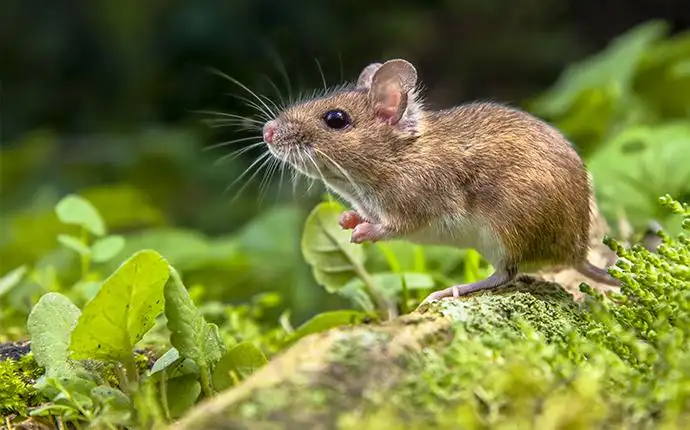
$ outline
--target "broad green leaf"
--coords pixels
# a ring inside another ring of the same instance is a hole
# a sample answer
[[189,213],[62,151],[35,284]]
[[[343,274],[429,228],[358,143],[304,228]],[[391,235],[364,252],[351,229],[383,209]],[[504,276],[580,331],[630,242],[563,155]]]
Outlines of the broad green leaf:
[[201,386],[195,375],[186,375],[174,378],[167,381],[166,389],[166,393],[170,415],[173,419],[182,416],[190,407],[194,405],[201,392]]
[[94,206],[87,200],[77,195],[72,195],[64,196],[57,204],[55,210],[60,221],[66,224],[73,224],[81,226],[96,236],[104,236],[106,233],[106,227],[100,214]]
[[181,358],[178,350],[175,347],[171,348],[158,359],[151,368],[149,374],[152,375],[162,371],[166,369],[175,363]]
[[123,237],[119,235],[111,235],[99,239],[94,242],[91,247],[91,259],[95,262],[105,262],[116,256],[124,247],[125,241]]
[[613,97],[625,96],[630,89],[635,71],[643,55],[650,46],[664,36],[667,30],[667,25],[660,21],[651,21],[640,25],[613,40],[603,51],[580,62],[569,66],[561,75],[555,84],[536,101],[533,106],[537,113],[549,116],[559,116],[566,113],[583,91],[614,88]]
[[51,375],[68,371],[69,344],[72,331],[76,324],[81,313],[78,307],[73,304],[68,298],[58,293],[51,292],[44,295],[33,308],[28,318],[27,326],[31,339],[31,350],[37,363],[46,369],[47,373]]
[[22,265],[12,270],[5,275],[0,279],[0,298],[2,297],[20,283],[24,278],[28,270],[28,266]]
[[128,396],[126,396],[122,391],[109,386],[101,385],[93,388],[91,391],[91,397],[103,405],[107,405],[115,409],[128,411],[131,407],[131,402]]
[[245,378],[268,362],[262,351],[250,342],[246,341],[238,344],[229,350],[221,359],[215,367],[213,373],[212,378],[214,389],[217,391],[223,390],[233,385],[235,381],[233,377],[233,372],[239,380]]
[[357,324],[368,318],[366,313],[350,310],[338,310],[332,311],[324,312],[315,316],[298,327],[288,340],[289,344],[308,335],[328,330],[335,327]]
[[81,359],[86,358],[122,360],[131,357],[134,346],[154,324],[154,320],[163,310],[164,304],[163,289],[169,277],[168,263],[155,251],[145,250],[137,253],[122,264],[118,270],[105,280],[98,293],[85,307],[77,325],[72,334],[70,348],[73,358]]
[[82,255],[91,255],[91,249],[86,245],[78,238],[70,235],[64,234],[60,234],[57,238],[58,242],[59,242],[66,247]]
[[[644,229],[651,218],[663,222],[669,215],[657,203],[658,196],[668,193],[675,196],[690,195],[690,150],[690,124],[683,121],[676,121],[654,126],[637,126],[628,128],[615,135],[590,161],[589,166],[592,173],[601,211],[610,220],[614,220],[623,214],[637,231]],[[672,234],[677,226],[672,222],[663,224]]]
[[132,412],[132,403],[129,397],[119,390],[105,385],[101,385],[93,388],[91,391],[91,398],[95,400],[102,408],[97,419],[108,423],[111,428],[115,423],[124,426],[130,423]]
[[325,202],[320,204],[311,212],[306,221],[302,238],[302,251],[305,261],[312,266],[314,276],[317,282],[330,292],[334,292],[341,288],[359,272],[364,271],[365,254],[363,246],[350,243],[351,231],[342,229],[339,225],[339,218],[344,208],[336,202]]
[[165,313],[167,320],[167,326],[171,333],[171,343],[179,352],[180,356],[190,358],[207,371],[225,352],[225,347],[215,325],[207,323],[203,316],[192,301],[176,270],[170,266],[170,281],[165,285],[164,292],[166,304]]

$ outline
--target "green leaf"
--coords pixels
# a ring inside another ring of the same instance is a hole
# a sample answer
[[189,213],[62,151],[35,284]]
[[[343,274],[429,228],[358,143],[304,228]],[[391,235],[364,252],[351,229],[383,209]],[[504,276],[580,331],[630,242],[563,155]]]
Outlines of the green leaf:
[[28,266],[22,265],[12,270],[5,275],[0,279],[0,298],[6,294],[21,282],[25,276],[28,270]]
[[360,323],[368,317],[366,313],[350,310],[339,310],[320,313],[301,325],[296,330],[288,339],[287,343],[292,343],[308,335],[328,330],[332,328],[347,325],[352,325]]
[[658,21],[651,21],[640,25],[613,40],[603,51],[580,62],[570,66],[563,72],[556,83],[534,103],[533,108],[540,114],[551,116],[564,115],[584,91],[611,88],[616,88],[611,94],[619,97],[623,96],[630,90],[635,70],[643,55],[652,44],[662,38],[669,27],[664,22]]
[[97,236],[104,236],[106,233],[106,227],[100,214],[94,206],[87,200],[77,195],[71,195],[64,196],[57,204],[55,210],[58,217],[61,222],[67,224],[75,224],[80,226]]
[[223,390],[233,385],[235,381],[233,377],[233,373],[240,378],[245,378],[268,362],[262,351],[250,342],[243,342],[236,345],[225,354],[214,368],[212,379],[215,390]]
[[168,407],[172,418],[177,418],[183,415],[190,407],[194,405],[201,392],[201,386],[195,375],[185,375],[168,380],[166,394],[168,402]]
[[325,202],[320,204],[311,212],[306,221],[301,244],[303,256],[307,263],[311,265],[316,281],[330,292],[334,292],[341,288],[351,279],[359,273],[364,271],[363,265],[365,260],[364,246],[350,243],[351,232],[343,229],[339,225],[339,218],[344,208],[336,202]]
[[31,350],[38,364],[46,368],[48,373],[52,374],[66,367],[69,355],[70,336],[76,324],[81,313],[78,307],[73,304],[68,298],[58,293],[51,292],[44,295],[33,308],[28,318],[27,326],[31,339]]
[[195,306],[175,269],[170,267],[171,278],[164,289],[166,303],[165,312],[167,319],[167,326],[171,333],[171,343],[179,352],[182,357],[191,358],[206,372],[225,352],[225,346],[220,337],[217,326],[207,323],[203,316]]
[[121,391],[113,387],[101,385],[93,388],[91,391],[91,397],[102,405],[107,407],[112,410],[127,411],[128,413],[132,405],[130,399]]
[[103,408],[100,412],[98,418],[111,425],[107,427],[113,427],[112,423],[125,426],[129,423],[132,413],[132,403],[129,397],[119,390],[108,386],[101,385],[93,388],[90,393],[92,398]]
[[91,257],[92,261],[100,263],[101,262],[105,262],[116,256],[124,248],[125,242],[123,237],[119,235],[110,235],[96,240],[91,247]]
[[[608,219],[612,220],[624,215],[636,231],[644,230],[651,218],[662,222],[669,216],[657,203],[658,196],[667,193],[676,196],[690,195],[690,151],[686,151],[690,144],[690,124],[686,121],[673,121],[653,126],[637,126],[626,128],[612,137],[590,160],[589,167],[595,179],[594,183],[601,211]],[[665,228],[671,233],[677,232],[677,223],[664,223]]]
[[88,358],[97,359],[130,360],[134,345],[153,327],[155,318],[163,311],[163,289],[169,277],[168,263],[155,251],[145,250],[137,253],[122,264],[118,270],[105,280],[96,296],[86,305],[72,334],[70,348],[73,358],[81,359]]
[[158,359],[151,368],[149,374],[152,375],[162,371],[168,368],[173,365],[181,359],[179,352],[175,347],[171,348]]
[[64,234],[60,234],[57,238],[58,242],[59,242],[66,247],[82,255],[91,255],[91,249],[78,238],[70,235]]

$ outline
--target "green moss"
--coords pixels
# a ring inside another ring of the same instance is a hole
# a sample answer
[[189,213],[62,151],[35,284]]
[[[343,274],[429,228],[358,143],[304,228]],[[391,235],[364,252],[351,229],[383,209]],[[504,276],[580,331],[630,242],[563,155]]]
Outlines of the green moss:
[[[676,239],[663,234],[658,256],[638,246],[626,251],[614,241],[606,241],[621,259],[610,272],[624,283],[619,293],[603,296],[583,284],[586,299],[579,305],[559,286],[526,278],[503,290],[428,305],[418,317],[428,319],[416,328],[431,337],[416,334],[413,342],[406,342],[406,319],[382,326],[358,327],[334,332],[326,338],[330,353],[311,362],[298,364],[278,384],[250,391],[230,407],[200,409],[182,428],[207,428],[215,426],[265,428],[272,423],[284,428],[443,428],[553,428],[570,429],[593,428],[686,428],[690,414],[690,239],[680,234]],[[666,198],[662,202],[684,217],[683,228],[690,231],[690,210]]]
[[37,391],[33,388],[33,384],[37,378],[41,375],[42,370],[36,363],[31,353],[16,360],[9,358],[0,362],[0,414],[8,414],[13,413],[21,415],[26,415],[28,407],[37,405],[42,400]]
[[[625,282],[620,292],[605,298],[583,285],[583,291],[590,293],[582,308],[557,295],[517,293],[509,296],[494,294],[442,305],[440,311],[454,320],[452,341],[445,349],[429,350],[410,359],[403,380],[382,400],[369,403],[363,412],[341,416],[341,428],[373,428],[384,426],[400,428],[459,428],[505,428],[684,428],[690,416],[690,317],[690,240],[682,235],[675,239],[662,234],[663,242],[658,256],[638,246],[626,251],[614,241],[607,241],[622,259],[612,274]],[[665,198],[663,203],[685,217],[684,228],[690,230],[690,209]]]

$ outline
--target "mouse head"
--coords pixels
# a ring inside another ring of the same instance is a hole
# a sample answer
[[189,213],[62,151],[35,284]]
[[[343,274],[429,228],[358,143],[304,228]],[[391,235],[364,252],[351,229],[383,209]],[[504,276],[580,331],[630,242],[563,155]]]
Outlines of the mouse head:
[[421,135],[422,107],[416,91],[417,73],[413,65],[401,58],[382,63],[373,63],[363,69],[356,84],[330,92],[320,97],[298,103],[287,108],[276,118],[266,123],[263,129],[264,140],[273,156],[291,165],[306,175],[327,181],[331,185],[340,182],[377,182],[386,165],[393,165],[398,157]]

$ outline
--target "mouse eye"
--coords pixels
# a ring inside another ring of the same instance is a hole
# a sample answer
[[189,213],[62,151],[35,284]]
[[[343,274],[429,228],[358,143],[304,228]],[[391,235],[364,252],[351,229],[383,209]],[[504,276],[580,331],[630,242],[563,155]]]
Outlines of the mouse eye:
[[342,129],[349,125],[351,122],[350,118],[347,113],[342,110],[337,109],[326,112],[323,118],[327,126],[332,129]]

